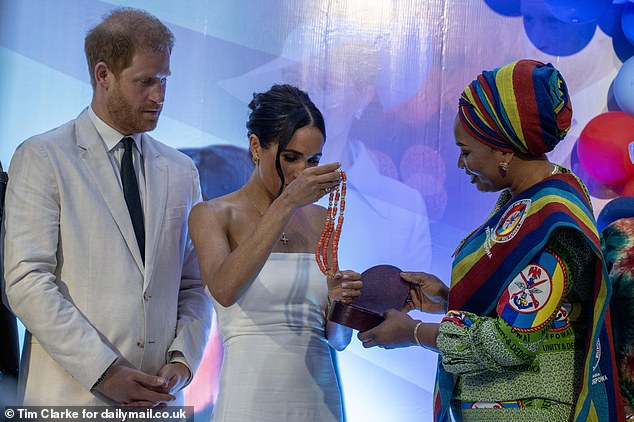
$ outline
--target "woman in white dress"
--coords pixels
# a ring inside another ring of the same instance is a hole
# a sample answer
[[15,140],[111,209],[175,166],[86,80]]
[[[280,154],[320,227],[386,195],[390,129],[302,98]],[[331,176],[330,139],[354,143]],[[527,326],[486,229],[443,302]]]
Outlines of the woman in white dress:
[[224,351],[218,399],[212,417],[212,421],[341,421],[343,417],[340,391],[329,348],[342,350],[351,342],[351,329],[325,321],[325,311],[330,299],[351,303],[361,288],[360,274],[349,270],[337,272],[333,278],[326,278],[319,269],[314,254],[326,217],[326,209],[313,203],[338,185],[341,177],[338,162],[318,166],[325,138],[324,118],[305,92],[289,85],[275,85],[267,92],[254,95],[249,107],[251,111],[247,125],[250,151],[254,165],[253,175],[241,189],[221,197],[199,204],[192,210],[189,221],[190,232],[198,255],[202,278],[212,296],[224,345]]

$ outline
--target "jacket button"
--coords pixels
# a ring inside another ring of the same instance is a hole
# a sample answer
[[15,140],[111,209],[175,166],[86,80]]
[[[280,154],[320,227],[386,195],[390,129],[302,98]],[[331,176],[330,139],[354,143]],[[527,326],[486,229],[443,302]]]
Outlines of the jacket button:
[[145,292],[144,291],[143,297],[145,301],[148,301],[151,297],[151,295],[149,293]]
[[144,348],[144,341],[138,341],[137,344],[138,347],[140,348]]

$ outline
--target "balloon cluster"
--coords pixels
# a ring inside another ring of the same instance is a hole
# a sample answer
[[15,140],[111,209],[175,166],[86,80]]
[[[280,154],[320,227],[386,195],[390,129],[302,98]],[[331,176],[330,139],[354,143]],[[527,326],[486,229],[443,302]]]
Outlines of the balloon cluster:
[[483,0],[494,11],[505,16],[522,16],[526,33],[531,42],[539,49],[545,53],[557,56],[566,56],[574,54],[581,50],[591,41],[598,26],[603,32],[612,38],[613,47],[619,59],[623,62],[634,55],[634,0]]
[[612,38],[612,43],[615,51],[620,60],[623,62],[634,56],[634,2],[630,0],[614,0],[599,21],[599,27],[608,35]]
[[609,107],[610,111],[600,114],[589,121],[582,131],[577,141],[576,152],[579,163],[593,182],[601,184],[610,197],[620,193],[621,197],[607,204],[602,215],[605,225],[609,224],[609,219],[624,212],[634,214],[634,191],[634,0],[483,0],[492,10],[505,16],[522,16],[526,34],[535,47],[547,54],[558,56],[569,56],[581,50],[592,40],[597,27],[612,39],[612,45],[617,56],[623,63],[611,87],[616,106]]
[[[577,152],[580,163],[590,176],[597,181],[609,186],[622,196],[634,196],[634,55],[623,63],[612,84],[612,91],[617,107],[611,107],[620,111],[610,111],[599,115],[588,122],[581,133],[577,142]],[[619,6],[622,10],[620,27],[627,38],[631,38],[634,46],[634,1],[627,4],[614,4],[610,7]]]

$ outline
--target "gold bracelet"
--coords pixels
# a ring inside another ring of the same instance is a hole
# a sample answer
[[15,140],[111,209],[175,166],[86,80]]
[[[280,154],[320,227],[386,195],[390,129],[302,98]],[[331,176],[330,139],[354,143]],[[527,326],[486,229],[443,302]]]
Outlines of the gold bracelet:
[[423,347],[424,347],[419,340],[417,333],[418,329],[423,323],[422,321],[419,321],[415,327],[414,330],[414,338],[418,346]]

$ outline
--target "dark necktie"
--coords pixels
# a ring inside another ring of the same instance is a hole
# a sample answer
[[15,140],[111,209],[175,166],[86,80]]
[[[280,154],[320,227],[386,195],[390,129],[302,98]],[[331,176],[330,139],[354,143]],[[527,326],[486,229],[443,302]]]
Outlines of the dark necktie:
[[145,243],[144,220],[137,179],[133,164],[133,152],[132,150],[134,139],[130,137],[125,137],[122,141],[124,145],[124,151],[121,163],[121,176],[124,195],[125,199],[134,229],[141,256],[144,262]]

